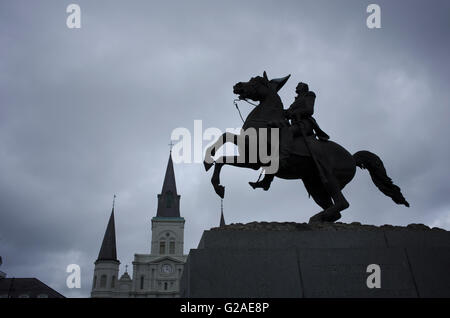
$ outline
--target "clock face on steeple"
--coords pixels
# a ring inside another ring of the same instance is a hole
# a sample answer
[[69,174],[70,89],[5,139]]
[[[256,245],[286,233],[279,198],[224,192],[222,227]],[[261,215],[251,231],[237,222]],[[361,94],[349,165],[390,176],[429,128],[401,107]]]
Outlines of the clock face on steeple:
[[161,271],[161,272],[165,274],[169,274],[172,273],[173,269],[171,265],[169,264],[164,264],[163,266],[162,264]]

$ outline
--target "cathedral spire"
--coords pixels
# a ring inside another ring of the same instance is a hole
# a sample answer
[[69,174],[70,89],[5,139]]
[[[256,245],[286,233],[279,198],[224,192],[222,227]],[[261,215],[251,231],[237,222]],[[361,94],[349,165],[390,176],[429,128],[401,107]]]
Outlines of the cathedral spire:
[[180,197],[177,193],[173,164],[172,159],[172,152],[170,151],[169,159],[167,166],[161,194],[158,195],[158,200],[157,217],[180,217],[179,204]]
[[112,210],[106,230],[98,257],[97,261],[106,260],[110,260],[117,261],[116,242],[115,231],[114,212],[114,208],[116,195],[114,195],[113,201],[113,205]]

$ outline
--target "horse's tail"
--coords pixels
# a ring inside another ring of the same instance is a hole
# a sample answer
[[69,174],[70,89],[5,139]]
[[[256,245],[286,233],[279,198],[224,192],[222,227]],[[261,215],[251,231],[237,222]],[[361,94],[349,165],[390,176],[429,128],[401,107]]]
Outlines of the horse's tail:
[[403,204],[409,208],[409,204],[404,197],[401,192],[400,188],[392,182],[391,178],[387,174],[384,165],[380,158],[376,155],[368,151],[359,151],[353,155],[357,166],[363,169],[367,169],[368,170],[372,180],[379,190],[386,195],[392,198],[393,201],[398,204]]

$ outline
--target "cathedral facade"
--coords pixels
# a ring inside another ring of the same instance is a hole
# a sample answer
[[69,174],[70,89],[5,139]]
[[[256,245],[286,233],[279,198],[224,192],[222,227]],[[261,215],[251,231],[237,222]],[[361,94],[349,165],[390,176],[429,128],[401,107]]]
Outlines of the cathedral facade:
[[151,249],[149,254],[135,254],[133,263],[132,278],[126,269],[123,275],[119,278],[119,268],[120,262],[117,258],[114,213],[114,205],[108,223],[98,257],[95,264],[91,294],[92,298],[132,298],[179,297],[179,284],[183,271],[187,256],[183,254],[184,246],[184,218],[180,216],[180,196],[177,192],[172,159],[170,154],[161,194],[158,195],[158,204],[156,216],[152,218],[152,234]]

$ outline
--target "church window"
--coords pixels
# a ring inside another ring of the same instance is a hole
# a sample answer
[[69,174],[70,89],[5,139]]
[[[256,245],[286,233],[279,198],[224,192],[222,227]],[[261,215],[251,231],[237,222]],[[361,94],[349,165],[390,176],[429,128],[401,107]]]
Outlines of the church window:
[[167,290],[168,286],[167,282],[165,282],[164,285],[164,290]]
[[100,288],[106,288],[106,286],[107,276],[105,275],[101,275],[100,282]]
[[165,196],[166,206],[167,208],[171,208],[173,204],[174,199],[173,194],[171,191],[168,191]]
[[144,289],[144,276],[142,275],[140,279],[140,289]]
[[160,254],[165,254],[165,247],[166,245],[164,241],[161,241],[160,244]]
[[93,282],[93,288],[96,288],[97,277],[95,274]]
[[173,241],[172,240],[169,244],[169,254],[175,254],[175,242]]
[[115,276],[112,276],[111,287],[111,288],[115,288]]
[[154,289],[155,279],[155,269],[153,268],[151,272],[151,279],[150,284],[151,282],[151,287],[149,288]]

